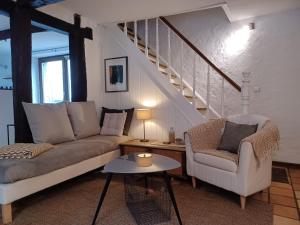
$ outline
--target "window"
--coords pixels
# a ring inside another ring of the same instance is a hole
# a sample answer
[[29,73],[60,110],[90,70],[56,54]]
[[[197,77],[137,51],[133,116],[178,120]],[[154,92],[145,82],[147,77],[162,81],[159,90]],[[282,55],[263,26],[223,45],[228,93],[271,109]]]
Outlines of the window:
[[71,85],[70,66],[70,62],[69,55],[64,55],[62,56],[55,56],[43,58],[39,58],[39,69],[40,91],[40,103],[56,103],[64,101],[71,101]]

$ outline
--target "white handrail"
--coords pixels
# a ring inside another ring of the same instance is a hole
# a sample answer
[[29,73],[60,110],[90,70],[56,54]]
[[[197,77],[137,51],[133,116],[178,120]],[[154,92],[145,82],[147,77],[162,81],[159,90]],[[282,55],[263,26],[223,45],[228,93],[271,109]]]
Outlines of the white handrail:
[[183,89],[183,41],[181,41],[180,56],[180,90],[182,94],[184,94]]
[[126,36],[128,35],[127,26],[127,22],[124,22],[124,32]]
[[209,118],[210,114],[210,90],[211,92],[210,88],[211,90],[210,86],[211,82],[210,81],[210,65],[208,65],[207,74],[207,94],[206,99],[207,111],[207,115]]
[[159,68],[159,18],[156,18],[156,63],[158,70]]
[[193,68],[193,84],[192,89],[193,95],[192,97],[193,105],[196,109],[196,95],[195,97],[196,91],[196,56],[194,53]]
[[170,82],[171,80],[171,75],[172,75],[170,67],[171,67],[171,30],[168,26],[168,35],[167,33],[168,37],[168,75]]
[[251,73],[245,72],[243,72],[242,75],[243,75],[242,86],[242,113],[244,114],[248,114],[249,110],[250,100],[250,79]]
[[138,46],[137,35],[137,22],[135,19],[134,24],[134,42],[136,46]]
[[222,84],[221,89],[221,116],[224,117],[224,105],[225,91],[225,80],[226,79],[222,78],[222,82],[221,86]]
[[148,19],[145,19],[145,53],[148,58],[149,51],[148,53]]

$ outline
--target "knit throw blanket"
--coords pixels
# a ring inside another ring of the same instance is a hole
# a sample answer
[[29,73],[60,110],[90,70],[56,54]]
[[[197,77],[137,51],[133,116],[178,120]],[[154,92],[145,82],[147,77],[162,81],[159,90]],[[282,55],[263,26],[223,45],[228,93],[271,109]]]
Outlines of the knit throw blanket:
[[[221,140],[222,134],[222,130],[225,126],[226,119],[221,118],[202,124],[187,131],[193,152],[207,154],[219,157],[239,163],[238,162],[239,155],[223,152],[225,151],[216,150]],[[272,155],[272,152],[279,149],[279,141],[280,137],[278,128],[273,122],[269,120],[264,125],[261,129],[254,134],[242,140],[241,144],[244,142],[248,142],[252,145],[255,157],[259,163]],[[237,155],[237,159],[235,156],[232,155]]]
[[46,143],[38,144],[18,143],[16,144],[8,145],[0,148],[0,159],[30,159],[35,157],[49,150],[54,147],[53,145]]
[[256,159],[260,162],[269,157],[271,157],[273,151],[275,151],[279,150],[279,144],[280,136],[278,128],[272,121],[268,120],[264,125],[261,130],[260,130],[252,135],[242,140],[242,142],[248,142],[252,145]]

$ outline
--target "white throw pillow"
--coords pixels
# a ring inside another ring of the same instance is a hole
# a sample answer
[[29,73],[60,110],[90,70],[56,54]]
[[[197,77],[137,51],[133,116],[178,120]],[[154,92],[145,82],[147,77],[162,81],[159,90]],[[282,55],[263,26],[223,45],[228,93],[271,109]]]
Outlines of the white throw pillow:
[[121,113],[105,113],[105,115],[103,125],[101,131],[101,135],[107,135],[118,136],[122,136],[125,122],[126,121],[127,113],[125,112]]
[[76,102],[66,103],[67,105],[67,109],[72,126],[74,133],[75,137],[78,139],[100,134],[100,127],[95,105],[95,103],[91,101],[87,102]]
[[27,117],[30,128],[32,133],[33,139],[35,143],[47,143],[56,144],[69,141],[75,140],[75,139],[69,118],[67,112],[65,103],[53,104],[37,104],[27,103],[23,102],[23,106]]

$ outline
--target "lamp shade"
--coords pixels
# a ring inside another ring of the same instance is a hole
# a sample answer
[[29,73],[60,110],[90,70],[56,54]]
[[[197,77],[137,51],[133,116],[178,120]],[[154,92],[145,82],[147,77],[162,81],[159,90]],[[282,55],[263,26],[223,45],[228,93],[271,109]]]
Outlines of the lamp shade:
[[137,109],[136,113],[137,112],[136,116],[137,114],[137,119],[142,120],[148,120],[152,118],[152,114],[151,109]]

